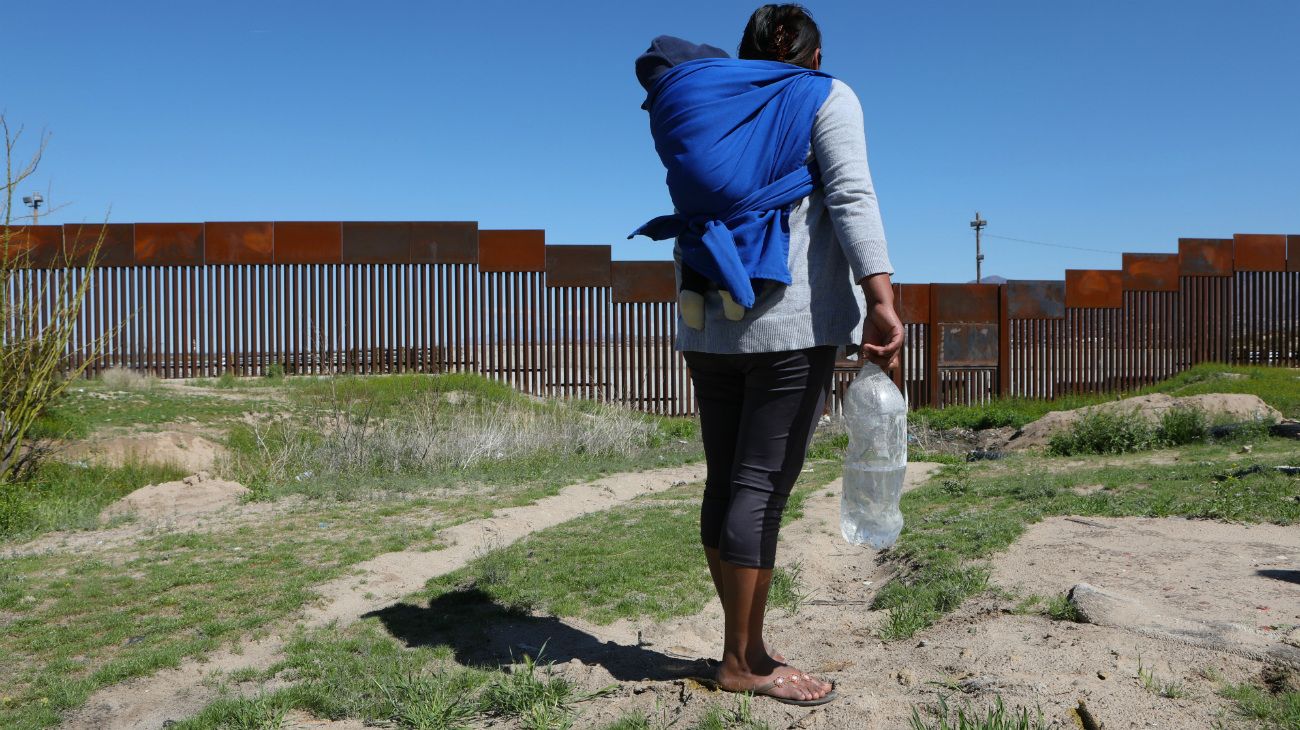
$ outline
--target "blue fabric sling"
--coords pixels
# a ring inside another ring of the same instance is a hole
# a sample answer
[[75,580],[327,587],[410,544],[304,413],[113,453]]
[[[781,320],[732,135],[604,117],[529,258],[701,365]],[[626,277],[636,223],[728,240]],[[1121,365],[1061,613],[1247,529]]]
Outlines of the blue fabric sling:
[[645,235],[657,241],[677,237],[683,263],[703,275],[747,309],[755,304],[755,280],[770,280],[790,285],[788,207],[813,191],[816,184],[807,160],[815,116],[831,90],[831,76],[789,64],[771,61],[706,58],[678,64],[659,76],[647,100],[654,146],[667,170],[667,185],[677,213],[652,219],[628,236]]

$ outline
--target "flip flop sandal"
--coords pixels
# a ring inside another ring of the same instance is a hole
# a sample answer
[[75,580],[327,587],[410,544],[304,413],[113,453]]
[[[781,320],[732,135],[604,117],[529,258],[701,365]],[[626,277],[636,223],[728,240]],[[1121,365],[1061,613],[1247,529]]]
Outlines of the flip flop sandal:
[[767,697],[782,703],[796,706],[807,707],[823,705],[835,700],[839,696],[832,683],[832,689],[825,695],[817,699],[803,700],[782,697],[772,694],[771,691],[784,685],[787,680],[796,684],[802,679],[812,679],[806,674],[788,676],[786,677],[779,677],[761,686],[750,691],[753,695]]

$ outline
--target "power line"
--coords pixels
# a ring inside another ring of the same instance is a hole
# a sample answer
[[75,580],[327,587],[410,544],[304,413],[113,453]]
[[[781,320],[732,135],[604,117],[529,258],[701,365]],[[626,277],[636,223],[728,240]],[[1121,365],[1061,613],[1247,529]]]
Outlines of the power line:
[[1118,254],[1122,255],[1124,252],[1112,250],[1068,245],[1018,238],[989,233],[985,233],[985,237],[1048,247],[1100,253]]

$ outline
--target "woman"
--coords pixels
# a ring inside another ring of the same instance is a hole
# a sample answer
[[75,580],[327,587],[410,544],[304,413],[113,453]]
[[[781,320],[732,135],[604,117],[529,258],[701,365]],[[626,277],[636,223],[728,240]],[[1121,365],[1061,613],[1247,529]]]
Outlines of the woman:
[[894,308],[886,243],[868,167],[861,107],[849,87],[819,72],[822,58],[820,31],[806,10],[798,5],[767,5],[754,12],[745,29],[736,61],[718,49],[661,36],[637,62],[638,76],[647,90],[652,130],[678,213],[646,223],[638,232],[656,239],[676,237],[675,253],[684,304],[692,293],[702,296],[702,317],[680,328],[677,346],[689,366],[698,403],[708,473],[701,511],[701,540],[725,618],[723,657],[715,679],[724,690],[761,694],[794,704],[822,704],[834,698],[834,688],[769,653],[762,634],[781,516],[828,395],[838,351],[847,345],[883,367],[896,367],[904,330]]

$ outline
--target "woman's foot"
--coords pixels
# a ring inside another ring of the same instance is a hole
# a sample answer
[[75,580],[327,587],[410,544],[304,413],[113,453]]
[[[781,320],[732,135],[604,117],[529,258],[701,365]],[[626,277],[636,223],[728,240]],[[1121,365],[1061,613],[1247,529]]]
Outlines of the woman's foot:
[[773,662],[762,669],[744,668],[725,662],[717,669],[716,680],[721,690],[733,692],[752,692],[785,701],[812,702],[823,700],[834,690],[833,686],[784,663]]

